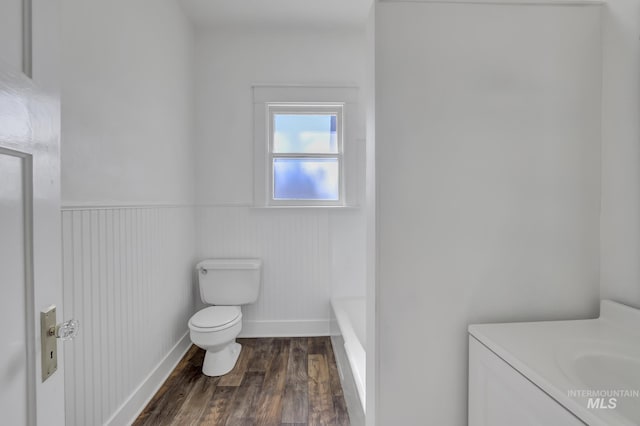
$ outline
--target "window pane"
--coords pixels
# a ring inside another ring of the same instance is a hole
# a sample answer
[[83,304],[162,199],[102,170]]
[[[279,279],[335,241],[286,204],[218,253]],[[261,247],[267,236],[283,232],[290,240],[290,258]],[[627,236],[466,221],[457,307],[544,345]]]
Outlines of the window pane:
[[334,158],[326,159],[291,158],[273,158],[274,200],[339,200],[339,160]]
[[336,126],[337,118],[336,114],[274,114],[273,118],[274,124],[273,153],[338,153]]

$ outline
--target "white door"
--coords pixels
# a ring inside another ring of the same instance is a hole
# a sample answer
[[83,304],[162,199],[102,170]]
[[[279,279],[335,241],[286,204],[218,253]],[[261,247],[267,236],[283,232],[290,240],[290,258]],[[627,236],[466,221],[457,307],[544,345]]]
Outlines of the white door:
[[59,130],[60,113],[59,96],[56,80],[57,0],[0,0],[0,310],[1,338],[0,349],[0,424],[64,426],[63,342],[58,342],[58,370],[46,380],[42,381],[40,331],[40,311],[51,305],[56,305],[58,323],[63,319],[60,248]]

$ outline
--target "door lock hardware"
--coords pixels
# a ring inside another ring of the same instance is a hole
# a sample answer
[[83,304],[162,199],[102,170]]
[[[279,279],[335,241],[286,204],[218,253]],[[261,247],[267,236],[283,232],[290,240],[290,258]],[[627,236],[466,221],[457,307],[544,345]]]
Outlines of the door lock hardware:
[[56,307],[52,305],[40,313],[41,327],[41,356],[42,378],[43,383],[48,378],[57,371],[57,339],[66,340],[71,340],[77,336],[79,329],[79,322],[73,319],[59,324],[56,323]]

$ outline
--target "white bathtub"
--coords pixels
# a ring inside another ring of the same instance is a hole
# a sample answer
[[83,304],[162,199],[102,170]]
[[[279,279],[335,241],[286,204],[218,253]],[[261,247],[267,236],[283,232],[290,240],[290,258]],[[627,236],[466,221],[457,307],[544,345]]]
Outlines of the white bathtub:
[[[364,422],[364,417],[366,397],[366,350],[366,311],[365,298],[342,298],[340,299],[332,299],[332,341],[340,373],[352,423],[355,424],[360,422],[354,422],[355,418],[361,417]],[[349,400],[350,392],[359,400],[359,404]],[[349,390],[355,384],[354,393]]]

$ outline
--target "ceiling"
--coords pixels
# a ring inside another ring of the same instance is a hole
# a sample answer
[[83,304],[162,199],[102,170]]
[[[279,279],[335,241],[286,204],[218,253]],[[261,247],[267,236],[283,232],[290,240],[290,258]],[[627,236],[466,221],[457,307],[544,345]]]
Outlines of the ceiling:
[[187,16],[199,27],[213,27],[235,25],[242,25],[280,27],[346,27],[361,26],[365,23],[373,0],[179,0]]

